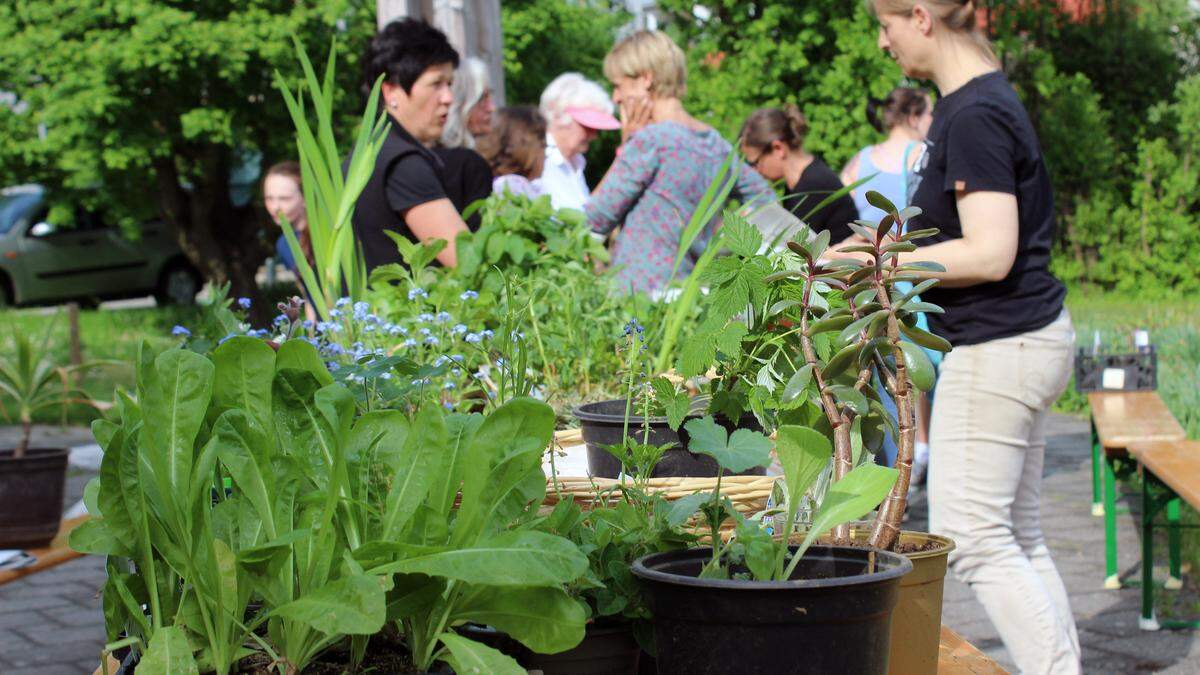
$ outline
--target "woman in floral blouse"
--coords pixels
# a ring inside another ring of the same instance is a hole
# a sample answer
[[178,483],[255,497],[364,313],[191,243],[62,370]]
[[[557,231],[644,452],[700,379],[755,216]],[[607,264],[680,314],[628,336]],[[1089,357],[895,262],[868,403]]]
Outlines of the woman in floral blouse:
[[[717,131],[688,115],[681,102],[686,90],[686,61],[683,52],[665,33],[643,30],[620,41],[604,59],[605,76],[614,84],[613,98],[621,110],[623,142],[617,158],[585,208],[592,231],[606,235],[618,226],[622,228],[614,243],[613,265],[618,268],[618,282],[632,291],[652,292],[666,286],[678,255],[681,232],[731,151],[731,146]],[[736,184],[731,194],[743,203],[757,203],[775,199],[770,186],[754,171],[739,162]],[[678,270],[685,275],[694,265],[686,255]],[[698,241],[701,248],[711,236],[715,221]]]

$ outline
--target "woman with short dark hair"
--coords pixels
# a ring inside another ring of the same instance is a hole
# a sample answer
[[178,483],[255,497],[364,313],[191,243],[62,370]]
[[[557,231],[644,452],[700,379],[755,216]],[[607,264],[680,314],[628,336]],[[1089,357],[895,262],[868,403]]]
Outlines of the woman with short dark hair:
[[396,245],[385,233],[393,231],[413,241],[444,240],[447,246],[436,256],[439,263],[452,267],[457,263],[455,241],[458,234],[468,229],[447,193],[443,163],[430,149],[441,137],[453,99],[452,84],[459,57],[442,32],[421,21],[409,18],[388,23],[371,42],[363,59],[366,87],[371,87],[382,76],[382,101],[391,126],[376,161],[376,168],[358,200],[353,217],[354,230],[363,249],[368,271],[383,264],[402,262]]

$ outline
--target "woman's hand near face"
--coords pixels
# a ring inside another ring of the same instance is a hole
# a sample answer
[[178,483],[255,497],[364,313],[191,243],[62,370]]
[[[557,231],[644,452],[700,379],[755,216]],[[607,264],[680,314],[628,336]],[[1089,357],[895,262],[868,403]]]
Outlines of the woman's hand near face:
[[652,122],[653,106],[648,96],[631,96],[622,99],[620,106],[622,143],[626,142],[632,135]]

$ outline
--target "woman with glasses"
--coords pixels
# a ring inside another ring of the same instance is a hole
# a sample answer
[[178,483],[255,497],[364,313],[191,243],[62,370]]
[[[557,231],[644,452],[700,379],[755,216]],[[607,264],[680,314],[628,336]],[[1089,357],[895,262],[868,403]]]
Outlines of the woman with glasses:
[[808,152],[803,146],[809,124],[797,107],[790,104],[782,108],[764,108],[753,112],[743,125],[741,133],[741,150],[749,164],[768,181],[774,182],[783,180],[786,191],[782,203],[816,232],[830,231],[831,242],[838,244],[852,235],[849,224],[858,218],[857,208],[849,194],[844,194],[815,213],[810,214],[823,200],[844,187],[837,174],[821,159]]

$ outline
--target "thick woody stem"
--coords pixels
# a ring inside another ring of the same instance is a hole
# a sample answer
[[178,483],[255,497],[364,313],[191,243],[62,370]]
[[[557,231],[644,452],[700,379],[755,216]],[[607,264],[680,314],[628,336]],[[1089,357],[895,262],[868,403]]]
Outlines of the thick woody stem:
[[[899,322],[894,312],[888,316],[888,339],[896,364],[896,372],[894,378],[881,363],[880,370],[886,381],[896,404],[899,429],[898,450],[896,464],[899,474],[892,490],[882,504],[875,520],[869,542],[872,547],[888,550],[893,548],[899,537],[901,524],[906,505],[915,445],[915,423],[913,393],[900,344]],[[878,260],[875,281],[877,296],[884,309],[892,310],[891,304]]]

